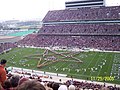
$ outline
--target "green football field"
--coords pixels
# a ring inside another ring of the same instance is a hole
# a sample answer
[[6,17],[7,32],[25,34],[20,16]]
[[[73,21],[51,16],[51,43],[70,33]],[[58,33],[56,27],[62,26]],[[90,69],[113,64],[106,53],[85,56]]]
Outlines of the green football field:
[[36,31],[34,28],[33,30],[29,30],[23,31],[19,32],[21,31],[15,33],[11,33],[6,36],[25,36],[32,33]]
[[[43,49],[33,48],[15,48],[7,52],[0,55],[0,58],[6,59],[8,60],[7,67],[11,66],[14,67],[26,68],[34,70],[39,70],[47,72],[52,72],[56,73],[67,74],[68,77],[72,77],[82,79],[95,81],[106,82],[115,83],[120,84],[120,53],[106,52],[91,52],[93,51],[85,52],[79,52],[61,51],[52,51]],[[39,64],[39,68],[37,67]]]

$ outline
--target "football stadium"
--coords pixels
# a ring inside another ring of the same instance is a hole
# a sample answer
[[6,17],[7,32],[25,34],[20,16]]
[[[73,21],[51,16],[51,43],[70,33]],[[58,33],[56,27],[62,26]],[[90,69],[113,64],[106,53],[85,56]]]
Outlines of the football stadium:
[[[3,38],[1,37],[0,41],[2,42],[0,45],[0,59],[7,59],[7,67],[11,74],[17,74],[22,75],[33,78],[37,77],[44,78],[49,78],[54,81],[54,75],[60,79],[65,78],[70,78],[65,82],[70,85],[71,81],[76,86],[76,90],[102,90],[103,85],[108,84],[104,90],[120,90],[120,33],[120,6],[114,6],[108,7],[97,5],[99,6],[92,6],[92,7],[87,4],[90,7],[82,7],[86,5],[82,5],[78,8],[75,8],[78,6],[66,1],[66,9],[62,10],[54,10],[47,13],[42,21],[43,22],[42,26],[37,33],[24,33],[10,34]],[[31,73],[37,73],[32,75]],[[82,79],[84,81],[78,81]],[[73,6],[77,6],[73,8]],[[99,0],[97,1],[103,1]]]

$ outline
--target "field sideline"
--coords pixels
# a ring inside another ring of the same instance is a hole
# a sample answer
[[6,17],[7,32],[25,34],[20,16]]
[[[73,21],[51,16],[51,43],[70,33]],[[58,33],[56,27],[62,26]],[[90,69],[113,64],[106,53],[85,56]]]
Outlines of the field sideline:
[[[49,51],[44,55],[43,54],[45,51],[45,49],[31,48],[14,48],[8,52],[1,54],[0,57],[8,60],[7,67],[11,66],[15,67],[26,68],[35,70],[39,70],[43,71],[52,72],[56,73],[67,74],[68,77],[72,77],[80,79],[90,80],[102,82],[106,82],[120,84],[120,74],[119,76],[120,70],[120,53],[106,52],[97,52],[93,51],[87,52],[77,52],[63,51],[61,50],[55,51],[61,54],[65,54],[63,55],[67,57],[66,58],[62,56]],[[48,64],[37,69],[38,61],[40,65],[41,64],[47,63]],[[80,60],[84,62],[77,63],[79,62],[74,62],[74,60]],[[52,57],[52,59],[58,60],[60,61],[52,62],[51,57]],[[71,56],[74,58],[69,58]],[[41,57],[41,61],[40,59]]]

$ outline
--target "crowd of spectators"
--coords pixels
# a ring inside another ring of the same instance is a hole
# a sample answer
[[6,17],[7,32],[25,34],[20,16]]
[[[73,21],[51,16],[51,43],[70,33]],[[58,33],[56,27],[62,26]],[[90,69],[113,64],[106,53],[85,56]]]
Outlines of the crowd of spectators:
[[9,49],[17,47],[18,46],[14,43],[7,42],[5,43],[0,43],[0,53],[2,53],[9,50]]
[[38,78],[31,77],[27,77],[23,76],[15,75],[9,73],[8,75],[7,73],[7,81],[6,79],[3,85],[0,90],[120,90],[120,87],[119,87],[115,85],[106,85],[106,83],[102,84],[89,82],[85,81],[78,81],[71,79],[66,81],[62,83],[63,82],[57,82],[53,79],[55,78],[50,78],[54,81],[44,80],[43,79],[38,77]]
[[104,20],[108,19],[106,20],[119,19],[120,17],[120,8],[119,6],[116,6],[112,7],[108,7],[92,8],[89,7],[77,9],[71,9],[59,10],[49,11],[43,20],[43,22],[58,21],[67,21],[82,20]]
[[[100,21],[111,20],[111,21],[114,20],[114,21],[119,20],[120,16],[120,7],[118,6],[115,6],[111,7],[106,7],[92,8],[88,7],[76,9],[72,9],[58,10],[49,11],[43,20],[43,23],[49,22],[49,24],[44,24],[37,34],[32,34],[27,36],[22,40],[18,42],[18,44],[23,45],[39,47],[45,47],[56,46],[61,47],[59,46],[72,47],[77,47],[81,49],[86,48],[93,48],[102,50],[119,51],[120,51],[120,25],[117,23],[116,22],[112,23],[83,23],[70,23],[68,22],[76,20],[82,21],[89,20],[94,22],[96,20]],[[59,22],[61,23],[54,24],[55,21]],[[69,23],[65,23],[61,21],[66,21]]]
[[21,41],[19,41],[19,44],[22,45],[32,46],[39,47],[47,47],[54,46],[52,47],[56,46],[60,47],[61,46],[73,47],[77,47],[81,49],[84,48],[94,48],[102,50],[119,51],[120,51],[120,41],[119,36],[44,36],[38,35],[35,37],[31,37],[31,35],[29,35]]
[[39,34],[44,33],[52,33],[50,34],[55,33],[70,33],[68,34],[73,33],[82,33],[80,34],[85,33],[89,35],[92,33],[92,34],[96,33],[101,35],[106,33],[107,34],[112,34],[110,35],[115,34],[116,34],[120,33],[120,25],[116,24],[117,25],[113,25],[99,24],[59,24],[55,25],[45,25],[39,30]]

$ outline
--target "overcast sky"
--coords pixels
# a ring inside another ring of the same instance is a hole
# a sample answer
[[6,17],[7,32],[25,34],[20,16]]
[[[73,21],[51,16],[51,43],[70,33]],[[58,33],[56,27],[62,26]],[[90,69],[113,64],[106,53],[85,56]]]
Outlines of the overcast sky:
[[[49,10],[54,10],[65,9],[65,1],[73,1],[71,0],[0,0],[0,20],[30,20],[38,18],[38,19],[42,19],[46,14]],[[106,0],[106,3],[108,6],[115,5],[113,6],[118,5],[120,6],[120,0]]]

